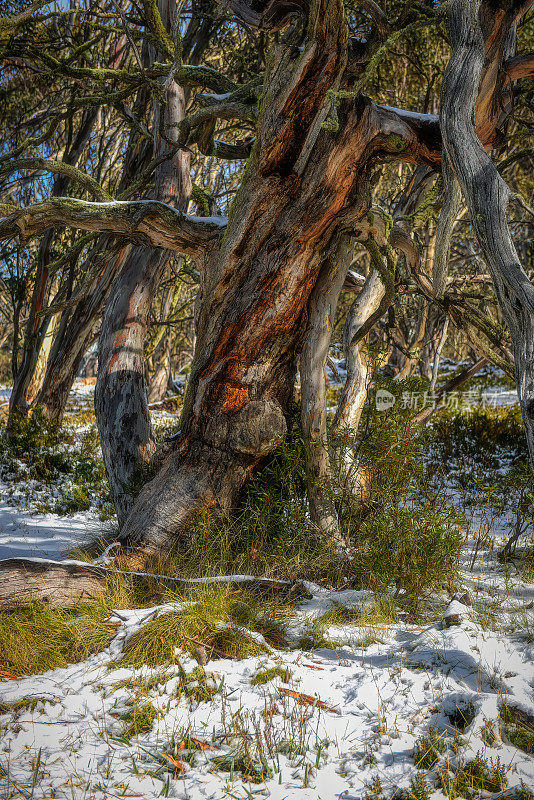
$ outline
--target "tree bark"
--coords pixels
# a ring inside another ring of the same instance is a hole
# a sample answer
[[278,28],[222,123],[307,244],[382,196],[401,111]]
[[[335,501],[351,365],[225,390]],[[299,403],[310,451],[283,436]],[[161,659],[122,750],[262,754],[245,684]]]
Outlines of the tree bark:
[[361,415],[367,396],[368,384],[368,367],[369,361],[365,350],[366,344],[356,338],[359,331],[363,325],[378,308],[385,292],[384,286],[377,271],[373,270],[367,279],[360,293],[351,306],[343,330],[343,347],[347,371],[345,383],[337,408],[334,423],[334,428],[338,433],[348,428],[352,435],[356,435]]
[[162,401],[165,398],[171,376],[171,339],[169,334],[166,334],[160,344],[155,370],[150,382],[148,397],[149,404]]
[[325,369],[339,296],[344,283],[351,258],[348,240],[344,237],[322,267],[310,298],[308,312],[308,324],[304,339],[300,361],[301,393],[301,423],[306,452],[307,489],[311,520],[319,530],[331,537],[339,538],[339,531],[330,468],[327,429],[326,390]]
[[[155,449],[155,441],[148,405],[144,349],[150,306],[158,284],[171,255],[168,249],[140,246],[132,250],[114,284],[104,311],[99,342],[98,374],[95,395],[95,410],[108,482],[120,526],[124,522],[147,474]],[[178,211],[186,212],[191,192],[190,151],[183,149],[175,153],[157,168],[155,176],[155,196],[158,201],[174,205]],[[164,102],[155,109],[155,158],[168,151],[179,141],[179,125],[186,113],[185,91],[171,79],[164,82]],[[160,1],[160,12],[168,27],[172,31],[171,3]]]
[[[37,257],[37,270],[25,333],[21,362],[16,371],[10,401],[7,429],[11,430],[15,416],[27,414],[30,406],[27,395],[38,361],[41,348],[46,337],[50,315],[41,316],[49,289],[49,272],[48,267],[53,236],[53,230],[48,230],[41,241]],[[84,112],[80,126],[73,139],[66,147],[63,162],[68,165],[75,165],[83,153],[91,134],[97,115],[96,109],[91,108]],[[63,174],[56,174],[53,182],[52,196],[57,197],[64,193],[68,185],[68,177]]]
[[[526,8],[525,4],[512,1],[501,3],[499,12],[479,0],[453,0],[448,6],[448,24],[452,53],[442,84],[440,122],[444,146],[461,187],[470,213],[475,233],[492,277],[497,298],[510,333],[513,344],[517,390],[526,432],[531,462],[534,466],[534,288],[520,263],[511,236],[506,216],[506,209],[512,193],[483,147],[473,126],[473,116],[479,90],[491,77],[484,68],[487,56],[484,44],[489,32],[497,31],[500,35],[491,46],[501,50],[501,58],[510,58],[515,48],[515,31],[517,20]],[[480,116],[480,99],[476,111]]]
[[72,607],[82,602],[105,596],[108,577],[120,575],[130,579],[134,585],[142,584],[145,580],[156,579],[160,582],[182,590],[194,588],[202,583],[221,584],[238,589],[244,587],[264,593],[275,592],[291,596],[308,597],[309,593],[301,582],[280,580],[250,576],[226,576],[203,578],[182,579],[177,577],[143,572],[125,571],[88,563],[56,560],[13,558],[0,560],[0,608],[29,605],[37,601],[47,603],[53,606]]
[[57,324],[57,317],[48,318],[48,322],[44,336],[42,346],[38,355],[37,362],[26,393],[26,397],[27,403],[31,406],[43,383],[47,364],[51,349]]
[[23,606],[37,601],[65,607],[74,606],[81,602],[102,597],[106,590],[106,575],[104,571],[91,565],[69,564],[58,562],[24,559],[8,559],[0,561],[0,608],[7,606]]
[[[323,262],[322,253],[328,251],[339,232],[363,218],[370,203],[367,183],[374,159],[384,152],[418,157],[431,163],[439,156],[433,137],[435,120],[417,118],[377,106],[362,98],[342,100],[338,108],[339,131],[333,133],[321,126],[331,106],[328,92],[338,85],[345,65],[346,27],[341,3],[319,0],[313,4],[306,43],[296,52],[282,46],[275,52],[266,78],[255,148],[233,206],[226,234],[218,251],[210,253],[203,270],[196,314],[197,344],[184,405],[181,431],[159,474],[144,487],[123,526],[122,540],[152,550],[177,542],[184,547],[188,546],[192,519],[205,507],[218,507],[223,513],[232,509],[247,479],[286,432],[285,416],[292,396],[296,362],[306,324],[306,310]],[[419,134],[421,124],[427,130],[422,146]]]
[[53,342],[43,382],[34,404],[40,407],[49,419],[58,421],[62,419],[70,391],[79,369],[83,357],[94,337],[100,314],[114,277],[118,274],[131,248],[127,245],[115,251],[108,236],[101,238],[92,250],[87,260],[93,265],[100,259],[102,266],[84,298],[80,299],[72,309],[68,309],[63,312],[58,330]]

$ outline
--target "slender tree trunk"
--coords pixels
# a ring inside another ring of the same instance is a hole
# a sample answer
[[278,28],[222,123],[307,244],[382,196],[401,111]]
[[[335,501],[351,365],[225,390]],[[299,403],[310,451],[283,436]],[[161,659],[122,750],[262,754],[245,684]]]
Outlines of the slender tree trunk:
[[43,343],[39,353],[36,366],[26,393],[26,398],[29,405],[33,403],[42,385],[45,375],[47,362],[49,357],[54,337],[55,329],[57,325],[57,316],[48,319],[48,322],[43,340]]
[[170,285],[171,275],[170,268],[168,264],[165,277],[168,284],[162,305],[160,322],[162,326],[156,337],[152,352],[156,354],[154,373],[151,378],[148,399],[149,403],[159,402],[164,399],[171,380],[171,362],[172,340],[170,328],[164,325],[175,308],[178,295],[178,286]]
[[409,337],[406,347],[407,354],[405,357],[405,362],[402,368],[395,377],[395,381],[400,381],[405,379],[411,375],[416,367],[418,362],[418,357],[411,358],[409,354],[413,351],[418,352],[424,338],[427,325],[428,313],[428,302],[425,300],[421,300],[419,306],[417,315],[415,321],[415,328],[411,337]]
[[98,243],[88,258],[93,262],[97,259],[101,260],[102,268],[86,296],[78,302],[72,311],[64,311],[59,327],[52,346],[43,383],[34,404],[41,407],[48,419],[60,421],[64,413],[68,397],[77,374],[83,357],[94,338],[96,326],[113,279],[117,275],[131,248],[127,245],[114,253],[109,237],[103,237],[104,241]]
[[95,407],[104,463],[111,492],[120,524],[125,518],[142,482],[155,450],[155,442],[147,401],[144,347],[148,314],[155,285],[169,257],[168,251],[147,246],[133,248],[113,286],[104,314],[99,342],[99,362],[95,398]]
[[343,237],[331,256],[323,265],[310,298],[308,313],[308,323],[300,360],[301,394],[301,422],[306,451],[307,485],[311,520],[323,533],[338,538],[339,533],[330,468],[327,431],[326,386],[325,369],[338,300],[347,272],[351,258],[348,241]]
[[[58,331],[53,343],[42,387],[35,402],[49,418],[58,421],[63,417],[68,397],[83,357],[94,338],[96,329],[112,284],[131,249],[131,245],[122,243],[118,246],[110,235],[102,234],[90,251],[81,270],[82,274],[91,272],[93,277],[89,286],[73,306],[63,311]],[[152,155],[152,147],[134,130],[130,135],[121,178],[117,191],[119,195],[135,180],[135,176],[147,166]],[[144,86],[138,93],[134,105],[134,115],[141,119],[146,115],[150,99],[150,91]],[[143,46],[142,58],[146,60],[148,47]],[[73,289],[70,285],[68,300]]]
[[[7,429],[11,429],[14,417],[18,415],[27,415],[29,408],[27,394],[38,360],[40,351],[46,335],[49,319],[48,315],[40,316],[46,302],[49,289],[49,272],[50,250],[54,234],[52,230],[48,230],[41,241],[37,258],[37,270],[25,334],[21,362],[16,372],[11,396]],[[67,146],[63,160],[66,164],[75,165],[80,158],[90,137],[97,115],[97,108],[90,108],[84,112],[79,129],[74,138]],[[63,175],[56,175],[53,184],[52,195],[58,197],[65,193],[69,179]]]
[[449,321],[447,316],[444,321],[441,333],[438,341],[436,345],[432,370],[432,377],[430,385],[430,391],[434,393],[438,377],[441,353],[446,341]]
[[368,384],[368,368],[369,362],[367,354],[365,341],[356,341],[357,334],[364,324],[379,306],[384,295],[385,289],[378,272],[373,270],[367,279],[360,293],[351,306],[343,330],[343,347],[347,372],[345,384],[337,407],[334,423],[334,429],[338,432],[348,428],[354,435],[357,431],[362,411],[367,398]]
[[171,374],[171,336],[167,333],[161,342],[157,355],[157,360],[154,374],[150,382],[150,387],[148,397],[149,403],[159,402],[165,398]]
[[49,253],[53,235],[53,231],[48,231],[41,241],[38,252],[37,261],[37,271],[28,318],[25,329],[21,361],[17,368],[10,397],[9,412],[7,427],[8,432],[12,430],[16,418],[27,415],[29,408],[29,404],[27,400],[27,392],[38,361],[39,355],[46,333],[49,320],[40,318],[40,312],[44,309],[48,287],[48,273]]
[[[150,306],[163,271],[171,256],[170,251],[142,246],[132,250],[114,284],[105,308],[99,342],[99,365],[95,396],[95,408],[106,472],[119,523],[123,523],[144,480],[155,449],[155,439],[150,418],[146,385],[146,366],[144,350]],[[156,173],[156,199],[174,205],[182,211],[186,210],[191,190],[189,151],[179,150],[174,156],[161,164]],[[157,135],[155,156],[169,148],[168,142],[177,142],[179,134],[178,125],[185,115],[185,93],[173,80],[166,84],[161,123],[165,140],[160,133],[157,114],[155,124]]]

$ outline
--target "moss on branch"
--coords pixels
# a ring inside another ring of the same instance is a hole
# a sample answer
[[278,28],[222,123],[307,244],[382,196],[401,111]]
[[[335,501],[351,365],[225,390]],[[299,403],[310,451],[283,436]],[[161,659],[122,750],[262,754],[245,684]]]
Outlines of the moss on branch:
[[12,238],[19,238],[24,242],[41,234],[52,227],[69,226],[83,230],[112,233],[134,243],[147,244],[186,254],[197,255],[204,249],[217,244],[225,230],[225,219],[194,217],[184,214],[163,203],[155,201],[115,201],[99,203],[92,203],[72,198],[51,198],[21,209],[15,209],[11,206],[0,206],[0,213],[5,214],[0,220],[0,241]]

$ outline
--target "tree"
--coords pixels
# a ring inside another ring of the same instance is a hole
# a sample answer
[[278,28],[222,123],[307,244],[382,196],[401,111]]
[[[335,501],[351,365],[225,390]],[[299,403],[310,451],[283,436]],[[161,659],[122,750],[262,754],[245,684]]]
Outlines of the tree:
[[[396,292],[394,249],[410,264],[420,292],[434,302],[442,302],[428,278],[418,273],[410,231],[372,209],[372,190],[378,166],[393,162],[416,163],[438,171],[442,164],[442,134],[446,145],[445,170],[456,170],[470,209],[479,208],[472,197],[477,175],[462,175],[460,134],[448,130],[447,102],[450,95],[445,80],[443,117],[379,105],[361,91],[364,83],[399,37],[440,20],[431,6],[396,6],[388,17],[374,2],[365,1],[354,11],[339,0],[255,3],[234,0],[227,4],[234,16],[227,33],[234,37],[242,24],[268,33],[269,50],[261,79],[238,84],[225,75],[180,62],[179,36],[175,25],[176,46],[154,4],[144,3],[148,29],[169,64],[154,63],[154,70],[168,76],[166,86],[210,85],[215,94],[199,96],[199,109],[171,122],[179,133],[171,150],[185,153],[195,142],[205,155],[248,159],[228,217],[191,217],[179,208],[180,196],[159,201],[90,203],[52,198],[7,214],[0,223],[1,238],[37,236],[54,226],[67,225],[113,235],[136,245],[136,275],[141,275],[145,293],[160,274],[161,261],[153,255],[155,247],[193,257],[201,277],[195,312],[196,348],[179,430],[159,468],[134,501],[128,482],[153,448],[146,404],[144,368],[140,360],[117,381],[112,368],[130,363],[132,323],[138,309],[130,264],[112,292],[108,313],[101,345],[100,386],[113,387],[105,402],[97,400],[105,454],[120,512],[124,540],[148,549],[158,549],[177,539],[185,547],[192,518],[207,506],[230,512],[249,478],[285,434],[299,355],[303,360],[303,397],[312,398],[327,355],[327,329],[346,275],[345,240],[363,243],[384,287],[384,298],[355,336],[362,339],[390,305]],[[532,72],[532,57],[515,57],[515,30],[527,6],[513,0],[485,1],[474,24],[476,32],[479,83],[475,131],[483,146],[492,146],[511,109],[510,82]],[[316,444],[309,467],[311,483],[328,472],[324,402],[320,401],[316,414],[309,403],[304,410],[303,425]],[[526,425],[530,424],[531,389],[525,358],[517,359],[517,378]],[[255,133],[253,138],[220,141],[214,132],[220,119],[235,121]],[[313,506],[317,524],[329,531],[335,528],[331,510],[318,500]],[[506,293],[500,287],[503,269],[491,271],[509,324]],[[147,321],[144,304],[133,350],[138,351]],[[120,285],[127,285],[129,302],[116,313]],[[486,325],[475,308],[468,319],[474,328]],[[461,324],[459,307],[447,299],[448,313]],[[525,295],[527,277],[514,261],[514,269]],[[443,246],[448,247],[448,225],[443,220]],[[493,257],[492,245],[483,244],[487,260]],[[458,54],[453,54],[449,76]]]

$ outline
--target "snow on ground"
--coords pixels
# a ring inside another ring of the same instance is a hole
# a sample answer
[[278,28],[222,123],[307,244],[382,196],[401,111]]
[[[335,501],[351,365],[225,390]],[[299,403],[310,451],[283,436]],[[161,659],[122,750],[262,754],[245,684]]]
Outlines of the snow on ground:
[[[534,787],[534,758],[502,739],[497,724],[491,746],[481,738],[488,722],[497,720],[502,702],[534,716],[533,585],[513,581],[497,569],[489,551],[479,550],[478,568],[470,573],[467,554],[462,578],[476,605],[488,600],[497,611],[498,629],[483,628],[467,606],[454,602],[451,612],[461,611],[459,623],[447,628],[443,621],[418,626],[406,623],[373,626],[370,645],[361,642],[368,630],[334,624],[324,635],[339,646],[334,649],[276,651],[245,660],[215,659],[206,666],[219,690],[210,703],[193,703],[178,692],[179,666],[136,670],[112,665],[126,640],[140,626],[174,606],[119,612],[120,630],[108,649],[84,662],[41,675],[0,683],[0,701],[9,703],[30,697],[40,699],[35,709],[0,716],[0,725],[6,725],[0,747],[0,797],[50,798],[177,797],[192,800],[267,797],[277,800],[360,800],[377,776],[386,795],[400,787],[408,787],[416,772],[412,750],[419,737],[435,725],[443,738],[457,742],[451,763],[471,760],[478,754],[505,767],[508,786]],[[124,737],[123,715],[132,699],[126,679],[159,673],[165,673],[147,697],[160,713],[150,732],[128,741]],[[321,614],[332,604],[360,607],[370,595],[350,590],[333,592],[308,583],[313,597],[302,605],[292,625],[295,635],[313,616]],[[231,774],[231,758],[236,758],[245,741],[251,753],[264,757],[264,779],[254,783],[242,780],[237,767]],[[264,685],[251,686],[251,679],[260,667],[286,666],[290,673]],[[210,747],[196,752],[173,750],[187,734]],[[300,704],[283,689],[297,691],[320,700],[327,708]],[[189,673],[197,662],[180,653],[181,666]],[[458,708],[462,711],[468,726],[458,732]],[[168,769],[168,756],[177,757],[182,767]],[[226,756],[226,763],[218,769],[215,761]],[[432,770],[420,771],[432,781]],[[443,798],[438,790],[431,798]]]
[[103,525],[89,512],[81,512],[68,517],[54,514],[31,514],[24,510],[9,505],[4,501],[0,501],[0,559],[19,557],[41,557],[58,558],[77,547],[82,547],[97,536]]
[[[446,613],[447,598],[434,599],[435,614],[427,624],[376,624],[362,629],[352,625],[332,625],[323,633],[336,649],[270,651],[264,655],[239,661],[219,658],[206,664],[217,690],[210,702],[195,703],[178,691],[181,667],[188,673],[197,665],[188,655],[178,654],[181,665],[137,670],[114,665],[127,638],[155,616],[170,610],[173,606],[117,612],[119,627],[111,646],[83,662],[40,675],[0,681],[0,704],[36,698],[35,708],[12,711],[0,716],[0,798],[153,798],[165,796],[194,800],[219,800],[269,797],[273,800],[362,800],[378,776],[385,796],[402,786],[408,788],[417,773],[426,777],[433,800],[442,800],[446,795],[436,788],[436,769],[416,770],[413,753],[416,742],[434,726],[450,745],[447,768],[481,755],[490,764],[504,766],[508,786],[534,788],[534,758],[510,743],[497,723],[491,745],[483,732],[497,719],[503,702],[534,717],[534,585],[497,561],[495,550],[476,540],[477,519],[472,528],[473,538],[465,552],[460,581],[473,600],[473,609],[457,603]],[[67,518],[51,514],[32,515],[2,502],[0,506],[0,555],[60,556],[94,532],[98,522],[88,511]],[[294,638],[331,606],[360,607],[371,599],[368,592],[331,591],[308,583],[312,597],[298,607],[291,628]],[[123,716],[131,706],[132,690],[127,681],[141,677],[161,677],[146,694],[159,713],[150,732],[127,741]],[[245,749],[263,765],[263,776],[256,782],[241,779],[238,756]],[[250,684],[258,670],[276,665],[289,672],[263,685]],[[179,749],[180,743],[193,737],[206,749]],[[460,610],[458,623],[447,627],[441,615]],[[291,691],[317,699],[316,705],[300,704]],[[77,387],[77,397],[89,398],[93,387]],[[458,709],[462,710],[465,726],[458,723]]]

